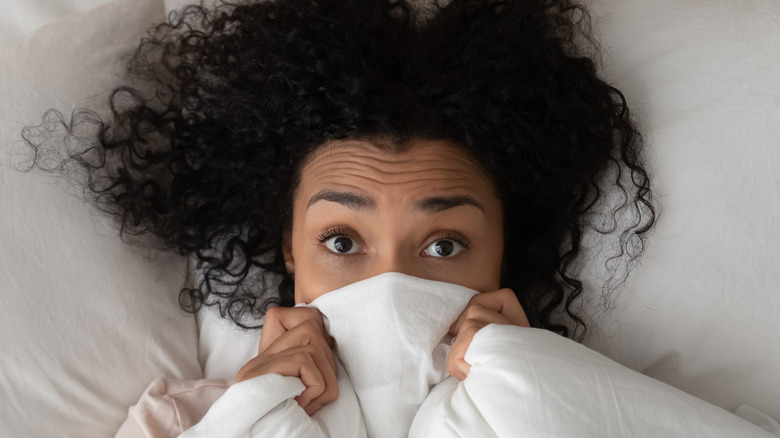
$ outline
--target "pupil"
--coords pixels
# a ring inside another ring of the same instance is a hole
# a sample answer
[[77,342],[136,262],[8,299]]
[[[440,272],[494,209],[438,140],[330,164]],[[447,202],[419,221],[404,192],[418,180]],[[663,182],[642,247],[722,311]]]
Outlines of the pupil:
[[334,247],[338,252],[345,253],[350,251],[352,247],[352,242],[350,238],[344,237],[338,237],[334,242]]
[[454,249],[454,244],[450,241],[441,241],[436,243],[435,247],[435,251],[438,255],[443,256],[447,256],[451,255]]

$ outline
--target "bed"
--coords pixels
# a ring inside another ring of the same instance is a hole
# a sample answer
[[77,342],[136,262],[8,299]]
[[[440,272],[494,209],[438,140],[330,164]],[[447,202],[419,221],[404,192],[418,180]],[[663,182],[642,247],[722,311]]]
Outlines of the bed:
[[[625,94],[643,130],[661,216],[643,259],[606,310],[600,298],[599,279],[604,277],[597,255],[582,263],[590,294],[582,307],[593,327],[584,345],[628,369],[660,381],[763,429],[770,436],[780,436],[780,267],[780,27],[780,4],[774,0],[590,0],[597,36],[606,50],[604,72]],[[158,376],[175,379],[230,378],[255,352],[260,333],[237,330],[208,311],[193,315],[180,311],[177,292],[190,281],[187,259],[123,244],[102,216],[79,199],[77,189],[41,172],[24,173],[24,146],[19,135],[23,125],[36,123],[49,107],[68,113],[77,106],[101,107],[112,87],[122,81],[122,56],[131,50],[150,25],[181,5],[180,1],[134,0],[0,1],[0,263],[2,282],[0,313],[0,436],[112,437],[147,386]]]

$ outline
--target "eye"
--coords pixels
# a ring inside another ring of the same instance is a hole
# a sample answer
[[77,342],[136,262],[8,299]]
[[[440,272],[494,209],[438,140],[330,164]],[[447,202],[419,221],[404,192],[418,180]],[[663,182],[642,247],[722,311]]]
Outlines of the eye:
[[464,249],[464,245],[454,240],[448,239],[442,239],[434,242],[425,249],[423,250],[423,254],[433,257],[451,257],[456,255]]
[[338,236],[333,236],[323,241],[323,243],[327,249],[334,253],[339,254],[352,254],[356,253],[360,250],[360,246],[353,239],[346,236],[340,235],[336,235]]

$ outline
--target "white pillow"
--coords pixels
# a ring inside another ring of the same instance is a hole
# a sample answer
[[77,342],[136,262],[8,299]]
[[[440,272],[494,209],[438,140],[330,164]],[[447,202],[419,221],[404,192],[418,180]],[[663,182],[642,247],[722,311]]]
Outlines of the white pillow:
[[617,309],[607,316],[601,314],[589,345],[624,364],[733,412],[740,404],[748,404],[780,420],[780,262],[780,113],[780,2],[770,0],[702,2],[697,0],[592,0],[592,8],[599,18],[596,29],[607,51],[606,72],[625,94],[642,126],[650,158],[655,193],[662,206],[660,220],[641,263],[617,298]]
[[135,47],[150,24],[164,18],[163,0],[123,0],[43,28],[26,39],[0,49],[0,205],[0,277],[4,280],[0,310],[0,436],[27,437],[41,436],[112,437],[144,389],[155,377],[200,378],[202,374],[197,358],[197,330],[194,316],[181,311],[176,298],[186,279],[186,265],[180,256],[153,254],[147,259],[138,249],[122,243],[111,226],[88,205],[70,195],[50,176],[40,172],[20,173],[12,165],[20,162],[25,148],[20,139],[21,127],[38,122],[47,108],[57,108],[68,114],[75,105],[83,104],[86,97],[105,102],[110,89],[122,80],[121,56]]
[[42,26],[76,13],[88,11],[96,7],[110,2],[112,0],[27,0],[23,1],[13,0],[0,0],[0,8],[3,12],[0,16],[0,44],[6,44],[17,40]]

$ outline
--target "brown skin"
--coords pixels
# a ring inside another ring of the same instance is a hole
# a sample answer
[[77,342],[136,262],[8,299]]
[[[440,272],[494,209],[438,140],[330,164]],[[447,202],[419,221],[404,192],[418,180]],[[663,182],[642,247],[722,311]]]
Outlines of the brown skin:
[[[318,148],[302,168],[293,206],[293,224],[284,251],[287,270],[295,276],[295,303],[309,303],[324,293],[385,272],[397,272],[422,278],[453,283],[479,291],[452,326],[450,332],[456,336],[447,363],[448,373],[463,381],[470,367],[463,358],[475,332],[491,323],[529,326],[525,313],[511,290],[499,288],[503,243],[502,209],[491,179],[477,162],[463,149],[447,141],[414,139],[401,151],[386,147],[378,140],[352,140],[328,142]],[[270,373],[299,377],[307,388],[296,400],[311,415],[339,395],[332,352],[333,340],[325,331],[321,315],[313,308],[271,308],[266,317],[258,354],[238,372],[237,382]]]

